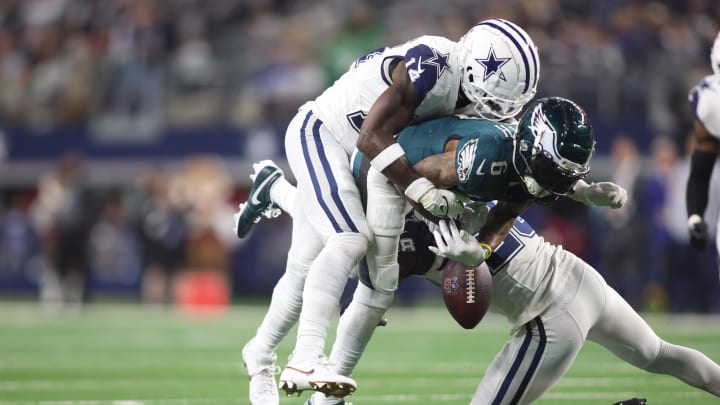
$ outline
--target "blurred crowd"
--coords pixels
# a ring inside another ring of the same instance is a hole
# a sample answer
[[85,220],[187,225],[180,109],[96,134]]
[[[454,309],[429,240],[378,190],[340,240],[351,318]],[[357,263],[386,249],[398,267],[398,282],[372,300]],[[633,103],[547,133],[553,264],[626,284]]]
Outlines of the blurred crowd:
[[[506,18],[523,26],[538,45],[542,63],[539,95],[566,96],[586,106],[598,128],[615,131],[598,133],[599,150],[610,163],[608,175],[631,192],[631,203],[620,212],[562,205],[535,215],[534,219],[548,239],[564,244],[599,268],[636,308],[710,312],[720,311],[718,273],[712,252],[691,252],[685,229],[684,189],[688,171],[689,132],[692,120],[687,103],[687,91],[709,71],[709,49],[720,27],[720,2],[713,0],[483,0],[414,0],[401,2],[337,0],[1,0],[0,5],[0,130],[11,132],[17,127],[39,135],[60,128],[82,128],[119,137],[138,138],[168,128],[189,128],[220,123],[242,128],[259,140],[246,153],[261,159],[299,106],[331,84],[357,56],[383,45],[392,45],[423,34],[441,35],[456,40],[475,22],[492,17]],[[247,191],[224,167],[221,157],[188,157],[180,168],[152,167],[142,176],[115,187],[92,187],[84,181],[83,155],[67,153],[32,187],[4,191],[0,212],[0,282],[3,273],[28,273],[40,281],[47,301],[82,300],[89,273],[101,284],[104,278],[132,280],[140,285],[144,301],[167,301],[174,273],[186,268],[219,270],[234,282],[234,292],[267,291],[285,263],[277,250],[288,239],[288,219],[266,225],[243,246],[232,234],[231,218],[234,207]]]
[[48,305],[79,304],[91,298],[93,288],[108,293],[117,292],[133,296],[149,303],[171,302],[177,277],[188,270],[228,275],[232,252],[241,242],[235,235],[231,219],[234,211],[231,181],[223,162],[214,157],[200,156],[189,159],[182,166],[171,171],[161,167],[152,167],[124,187],[97,187],[88,185],[84,156],[72,153],[62,157],[59,162],[40,179],[36,189],[15,189],[5,193],[0,216],[0,284],[21,281],[37,286],[42,301]]
[[606,121],[631,120],[648,122],[650,128],[673,136],[687,129],[686,91],[707,71],[709,49],[720,25],[720,3],[712,0],[612,0],[599,2],[578,0],[416,0],[401,2],[338,0],[5,0],[0,3],[0,121],[5,125],[29,126],[40,131],[63,125],[89,124],[106,131],[134,129],[142,132],[165,125],[180,126],[221,121],[245,127],[281,127],[299,104],[316,95],[343,72],[356,57],[381,45],[392,45],[422,34],[442,35],[456,40],[474,23],[488,17],[502,17],[520,24],[531,34],[540,50],[542,65],[540,93],[571,97],[587,107],[596,119]]

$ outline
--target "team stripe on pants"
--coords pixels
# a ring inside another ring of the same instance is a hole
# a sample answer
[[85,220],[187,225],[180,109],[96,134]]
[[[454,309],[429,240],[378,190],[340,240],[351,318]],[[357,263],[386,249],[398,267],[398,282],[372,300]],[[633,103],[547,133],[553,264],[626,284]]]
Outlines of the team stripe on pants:
[[[539,316],[532,321],[527,323],[525,329],[525,337],[516,357],[502,383],[496,397],[492,400],[492,405],[501,405],[508,395],[513,395],[510,404],[517,404],[523,396],[537,369],[546,347],[547,341],[547,337],[543,323]],[[538,337],[534,339],[534,330]],[[531,327],[534,322],[535,328]]]
[[[358,228],[353,222],[340,197],[339,188],[324,148],[320,134],[320,128],[324,124],[309,111],[304,119],[301,129],[301,142],[304,158],[317,200],[336,232],[340,233],[349,231],[358,232]],[[311,133],[308,133],[308,124],[312,121]]]

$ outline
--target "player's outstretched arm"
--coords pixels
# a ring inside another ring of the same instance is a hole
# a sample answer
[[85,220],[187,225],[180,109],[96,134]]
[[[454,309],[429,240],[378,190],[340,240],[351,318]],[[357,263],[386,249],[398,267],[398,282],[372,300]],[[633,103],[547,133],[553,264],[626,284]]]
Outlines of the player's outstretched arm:
[[501,201],[488,212],[486,221],[476,238],[465,231],[457,228],[455,222],[442,220],[438,222],[438,227],[432,231],[437,246],[428,248],[437,255],[460,262],[468,266],[477,266],[484,262],[500,244],[507,235],[512,227],[517,216],[529,206],[532,202],[522,203],[510,203]]
[[519,203],[500,201],[488,212],[485,224],[481,229],[477,239],[481,243],[487,244],[493,249],[497,248],[509,233],[513,225],[516,218],[532,204],[531,200]]
[[403,148],[395,141],[394,136],[409,124],[417,107],[421,101],[410,80],[404,61],[400,61],[392,72],[393,84],[383,92],[373,105],[361,127],[357,147],[370,160],[373,167],[384,174],[408,199],[418,203],[432,215],[440,217],[446,216],[453,217],[462,211],[462,203],[455,198],[455,194],[447,190],[437,189],[438,185],[423,177],[414,169],[406,157]]
[[686,200],[690,241],[693,247],[703,251],[708,241],[708,229],[703,217],[708,201],[709,185],[718,151],[720,150],[720,142],[710,134],[703,124],[697,121],[694,125],[694,134],[696,142],[696,146],[691,158],[691,168],[686,191]]
[[581,179],[576,184],[572,192],[567,196],[572,199],[590,206],[608,206],[615,209],[623,207],[627,201],[628,196],[626,190],[615,183],[609,182],[588,183]]

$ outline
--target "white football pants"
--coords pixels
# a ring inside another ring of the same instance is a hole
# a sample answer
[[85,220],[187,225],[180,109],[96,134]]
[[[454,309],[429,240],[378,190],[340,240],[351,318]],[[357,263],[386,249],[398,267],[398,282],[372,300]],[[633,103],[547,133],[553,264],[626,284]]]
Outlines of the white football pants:
[[300,110],[288,126],[285,139],[286,153],[290,167],[297,181],[297,189],[291,245],[289,252],[286,273],[302,273],[302,269],[294,270],[292,266],[308,267],[302,299],[303,303],[299,318],[298,332],[293,363],[314,360],[323,354],[329,326],[338,308],[339,300],[349,275],[366,252],[371,236],[365,217],[359,192],[352,174],[349,156],[335,138],[311,110]]
[[489,366],[474,395],[470,405],[528,404],[533,402],[552,387],[569,368],[587,339],[600,344],[628,363],[650,372],[674,375],[689,384],[715,394],[720,394],[720,367],[704,355],[692,349],[670,344],[660,339],[650,327],[615,290],[609,287],[601,276],[591,266],[576,258],[564,292],[560,299],[537,317],[523,326],[513,339],[507,342]]

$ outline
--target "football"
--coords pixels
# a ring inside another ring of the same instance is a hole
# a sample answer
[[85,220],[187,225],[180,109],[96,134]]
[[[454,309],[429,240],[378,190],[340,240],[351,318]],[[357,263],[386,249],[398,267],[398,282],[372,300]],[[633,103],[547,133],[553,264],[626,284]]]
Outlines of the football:
[[442,277],[442,295],[446,307],[454,319],[465,329],[472,329],[482,320],[489,307],[492,291],[492,277],[487,266],[470,267],[458,262],[450,260],[444,267]]

